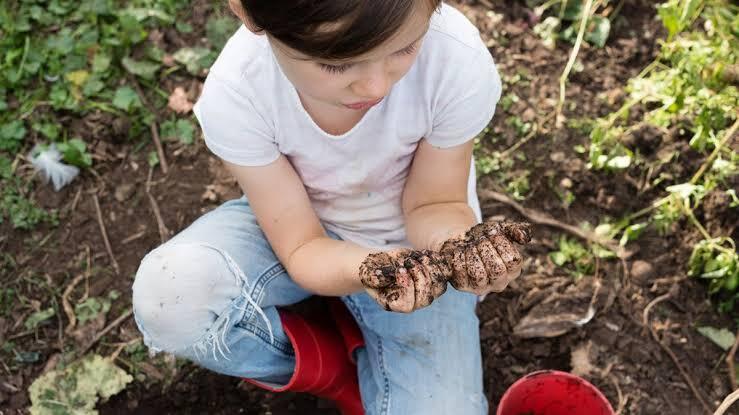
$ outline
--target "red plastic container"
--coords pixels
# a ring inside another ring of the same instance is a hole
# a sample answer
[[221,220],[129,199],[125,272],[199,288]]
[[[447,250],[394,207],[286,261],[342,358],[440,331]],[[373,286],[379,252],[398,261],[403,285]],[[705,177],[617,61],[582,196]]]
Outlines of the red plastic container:
[[532,373],[516,381],[504,394],[498,406],[497,415],[614,415],[614,411],[605,396],[594,386],[580,377],[564,372],[547,370]]

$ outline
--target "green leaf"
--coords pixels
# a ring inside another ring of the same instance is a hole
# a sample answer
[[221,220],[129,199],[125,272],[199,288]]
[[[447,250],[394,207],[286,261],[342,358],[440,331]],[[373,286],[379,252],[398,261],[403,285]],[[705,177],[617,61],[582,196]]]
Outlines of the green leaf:
[[157,72],[161,66],[160,64],[148,61],[137,61],[129,57],[126,57],[121,60],[123,67],[130,73],[142,77],[142,78],[152,80]]
[[150,167],[154,167],[159,164],[159,159],[157,153],[154,151],[150,151],[147,156],[147,160]]
[[190,74],[197,75],[203,69],[209,66],[212,62],[211,53],[210,49],[199,47],[192,48],[188,47],[179,49],[172,57],[178,62],[184,65]]
[[681,184],[669,186],[665,189],[670,193],[674,194],[678,196],[682,199],[687,199],[697,191],[699,191],[701,186],[690,183],[681,183]]
[[140,22],[145,20],[151,17],[159,20],[164,23],[171,24],[174,20],[174,18],[165,12],[159,9],[155,8],[127,8],[122,12],[133,17]]
[[627,227],[624,231],[619,243],[622,246],[624,246],[630,241],[637,239],[646,228],[648,224],[644,222],[642,223],[634,224]]
[[51,122],[37,122],[32,125],[32,129],[40,133],[44,136],[50,140],[55,141],[59,137],[60,131],[59,125]]
[[93,59],[92,68],[93,72],[98,73],[106,72],[109,68],[111,63],[111,57],[103,53],[96,53]]
[[0,179],[9,179],[13,174],[12,165],[12,161],[7,157],[0,155]]
[[181,33],[186,34],[192,33],[194,29],[193,28],[190,24],[184,21],[178,20],[175,24],[175,29]]
[[558,266],[562,266],[566,263],[567,263],[569,259],[567,255],[560,251],[550,252],[550,257],[554,263]]
[[208,21],[206,25],[206,35],[211,44],[215,49],[220,50],[225,44],[229,38],[238,29],[240,22],[236,19],[229,16],[217,16],[213,15]]
[[709,326],[697,327],[698,332],[709,339],[714,343],[720,347],[725,351],[727,351],[733,346],[735,339],[735,334],[724,328],[719,329]]
[[612,158],[607,162],[607,166],[613,169],[625,169],[629,167],[631,163],[631,157],[627,155],[622,156],[617,156]]
[[83,86],[90,75],[88,71],[84,70],[78,70],[76,71],[69,72],[65,74],[65,78],[71,83],[76,86],[79,87]]
[[611,24],[609,19],[601,16],[594,16],[591,23],[593,26],[591,30],[586,34],[585,39],[588,42],[600,48],[604,47],[609,36]]
[[129,112],[134,108],[141,106],[141,102],[139,97],[135,91],[131,87],[125,86],[120,86],[116,91],[112,102],[114,106],[127,112]]
[[579,0],[563,0],[567,3],[562,17],[565,20],[573,21],[578,20],[581,18],[583,10],[583,2]]
[[95,408],[97,401],[101,398],[105,400],[125,389],[126,385],[133,381],[133,377],[114,365],[112,361],[97,355],[89,355],[84,358],[69,365],[62,369],[50,371],[38,377],[29,388],[29,393],[32,405],[30,410],[31,415],[97,415]]
[[0,126],[0,150],[4,150],[12,152],[18,151],[25,136],[27,131],[22,120],[14,120]]
[[68,141],[58,144],[58,150],[62,153],[64,161],[70,164],[83,168],[88,168],[92,166],[92,158],[86,149],[87,146],[85,142],[78,138],[74,138]]
[[49,308],[35,312],[28,317],[24,323],[24,326],[29,330],[33,330],[37,328],[40,323],[50,318],[55,315],[55,310],[50,307]]
[[89,297],[83,302],[75,305],[75,314],[80,323],[84,323],[97,317],[99,313],[106,313],[109,311],[111,304],[110,300],[104,298],[100,299],[93,297]]

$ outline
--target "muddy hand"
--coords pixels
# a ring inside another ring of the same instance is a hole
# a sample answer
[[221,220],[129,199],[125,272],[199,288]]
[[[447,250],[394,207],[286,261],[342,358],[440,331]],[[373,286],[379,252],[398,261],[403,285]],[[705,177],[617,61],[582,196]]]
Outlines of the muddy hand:
[[531,238],[531,225],[527,223],[497,222],[486,222],[475,226],[468,230],[464,236],[450,239],[442,245],[441,253],[452,270],[452,276],[449,282],[458,290],[470,292],[480,295],[504,290],[510,282],[520,274],[523,260],[521,255],[513,242],[520,244],[527,244]]
[[361,281],[370,295],[386,310],[407,313],[427,306],[446,291],[447,282],[451,275],[451,271],[439,253],[428,251],[415,251],[407,249],[400,249],[392,251],[375,253],[368,256],[361,265],[359,270]]

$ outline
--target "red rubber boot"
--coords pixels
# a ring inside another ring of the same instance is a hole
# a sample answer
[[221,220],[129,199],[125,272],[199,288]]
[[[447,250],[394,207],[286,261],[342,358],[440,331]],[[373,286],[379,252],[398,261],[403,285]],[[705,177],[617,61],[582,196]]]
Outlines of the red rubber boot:
[[279,310],[280,318],[284,330],[292,344],[295,354],[296,363],[293,375],[285,386],[274,388],[250,379],[245,380],[260,387],[275,392],[291,391],[296,392],[306,392],[333,401],[343,415],[364,415],[358,383],[356,366],[349,358],[342,336],[327,315],[312,318],[303,316],[284,310]]

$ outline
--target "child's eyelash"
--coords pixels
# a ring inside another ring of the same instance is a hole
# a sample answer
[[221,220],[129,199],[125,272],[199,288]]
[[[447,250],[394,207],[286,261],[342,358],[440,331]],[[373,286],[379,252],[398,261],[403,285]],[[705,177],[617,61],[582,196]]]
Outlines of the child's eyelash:
[[322,64],[322,63],[318,65],[320,65],[321,69],[333,74],[339,74],[344,72],[350,68],[353,65],[348,63],[339,65],[334,65]]
[[416,49],[417,45],[417,43],[414,43],[410,45],[397,53],[397,54],[402,55],[408,55],[414,53]]
[[[333,74],[339,74],[344,72],[349,69],[352,65],[351,63],[347,63],[339,65],[332,65],[320,63],[319,64],[320,67],[327,72]],[[417,43],[414,43],[399,51],[395,53],[398,55],[408,55],[412,54],[416,51]]]

